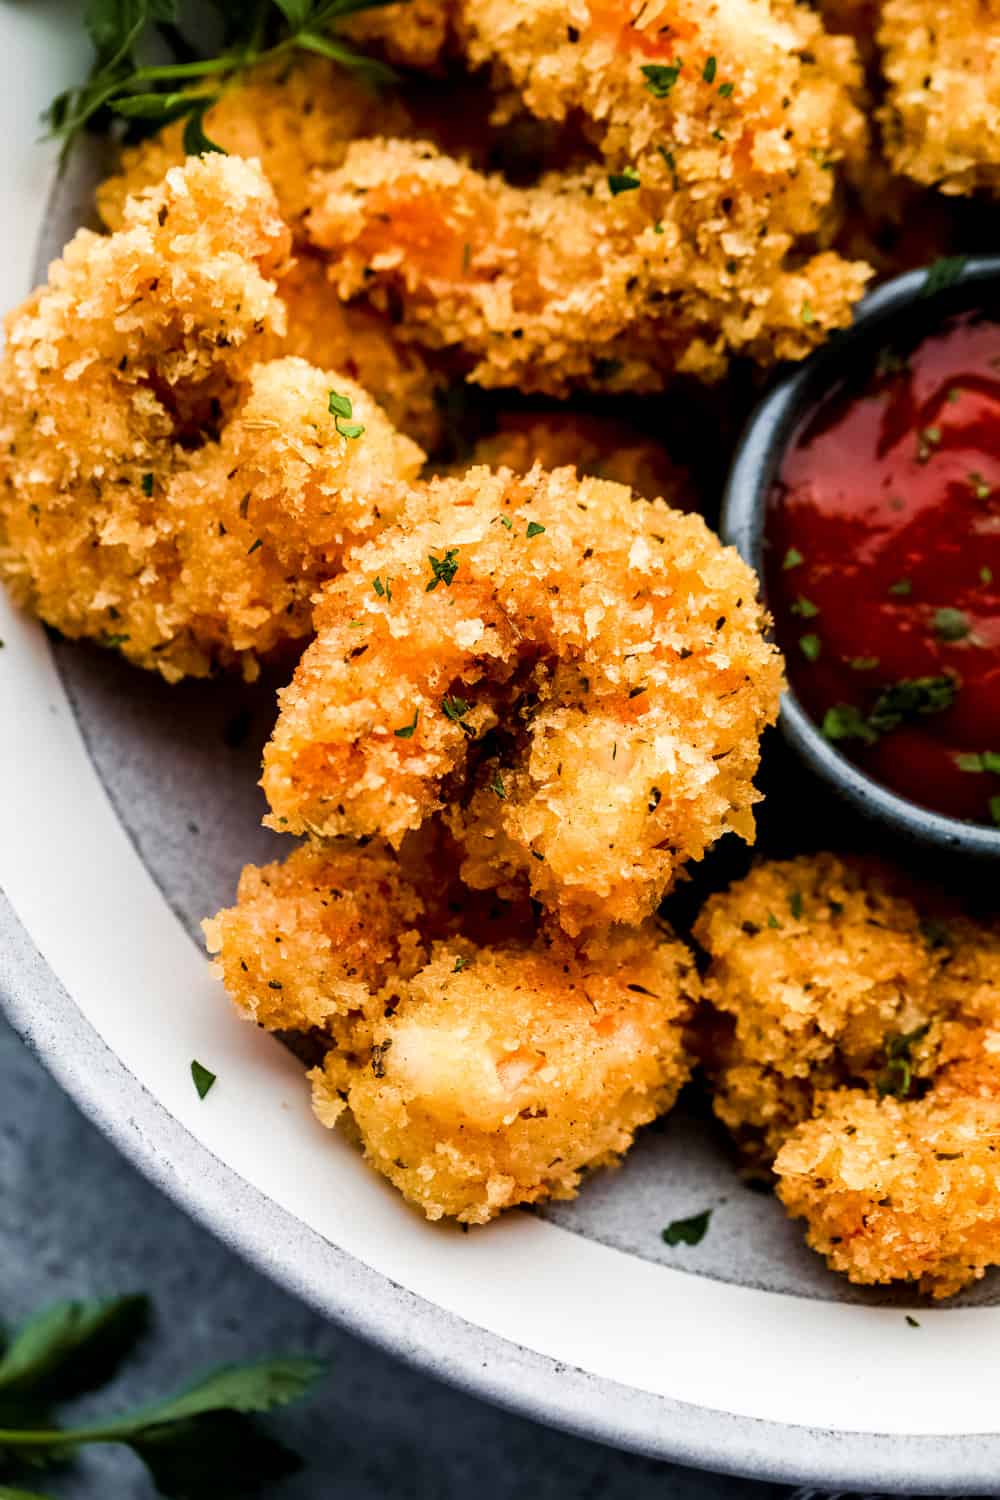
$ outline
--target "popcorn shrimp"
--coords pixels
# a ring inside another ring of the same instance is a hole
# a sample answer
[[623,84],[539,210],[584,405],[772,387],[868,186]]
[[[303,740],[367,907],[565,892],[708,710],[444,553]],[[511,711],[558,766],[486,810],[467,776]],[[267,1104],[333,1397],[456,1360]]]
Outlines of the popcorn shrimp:
[[694,933],[710,956],[704,995],[729,1021],[717,1058],[715,1110],[741,1141],[773,1158],[779,1196],[791,1214],[806,1219],[808,1241],[835,1268],[861,1284],[910,1279],[937,1296],[950,1295],[1000,1259],[1000,929],[951,913],[942,919],[876,866],[823,855],[764,865],[707,904]]
[[[273,280],[288,259],[289,233],[257,165],[215,154],[171,170],[158,194],[130,201],[122,228],[108,238],[81,230],[51,269],[50,282],[10,316],[0,371],[0,571],[17,599],[68,636],[89,636],[171,679],[234,664],[254,676],[259,657],[309,633],[312,592],[339,566],[345,548],[395,513],[424,458],[354,382],[291,358],[257,365],[257,356],[284,331],[284,311]],[[363,428],[363,440],[345,436],[343,420],[327,409],[331,388],[354,407],[350,432]]]
[[698,982],[690,956],[667,930],[651,922],[636,930],[610,929],[579,945],[557,931],[535,932],[533,921],[497,941],[483,935],[465,911],[458,931],[447,937],[414,889],[439,880],[440,870],[400,872],[385,847],[310,843],[297,850],[284,865],[244,871],[237,906],[205,926],[229,992],[249,1017],[272,1028],[305,1030],[335,1042],[312,1077],[316,1113],[326,1125],[340,1124],[361,1141],[367,1160],[431,1219],[447,1216],[482,1224],[510,1205],[574,1196],[585,1170],[618,1162],[639,1127],[670,1108],[690,1069],[684,1034]]
[[414,498],[400,524],[354,554],[348,572],[329,586],[316,608],[317,637],[281,698],[281,714],[265,756],[264,784],[275,827],[330,836],[380,834],[394,844],[442,806],[467,852],[461,873],[468,884],[509,891],[523,882],[572,933],[593,922],[642,921],[682,869],[728,829],[752,841],[759,736],[776,715],[782,676],[780,656],[765,640],[755,577],[733,550],[722,547],[701,518],[636,498],[620,485],[535,468],[527,477],[475,468],[461,479],[437,480]]

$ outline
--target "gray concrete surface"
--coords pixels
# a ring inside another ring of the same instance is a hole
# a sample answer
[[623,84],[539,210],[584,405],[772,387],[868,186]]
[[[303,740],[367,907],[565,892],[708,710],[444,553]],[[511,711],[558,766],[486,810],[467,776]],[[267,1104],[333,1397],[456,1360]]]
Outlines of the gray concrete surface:
[[[518,1500],[779,1500],[791,1493],[780,1487],[709,1476],[636,1458],[553,1432],[480,1403],[415,1373],[332,1326],[252,1270],[183,1214],[134,1171],[84,1118],[0,1020],[0,1323],[9,1327],[46,1300],[145,1289],[156,1301],[156,1329],[113,1390],[80,1410],[149,1398],[217,1362],[279,1352],[306,1352],[328,1360],[332,1373],[310,1403],[281,1414],[277,1429],[307,1459],[302,1473],[268,1492],[277,1500]],[[29,1486],[61,1500],[150,1500],[154,1492],[138,1462],[125,1451],[107,1449],[83,1456],[73,1468],[32,1478]]]

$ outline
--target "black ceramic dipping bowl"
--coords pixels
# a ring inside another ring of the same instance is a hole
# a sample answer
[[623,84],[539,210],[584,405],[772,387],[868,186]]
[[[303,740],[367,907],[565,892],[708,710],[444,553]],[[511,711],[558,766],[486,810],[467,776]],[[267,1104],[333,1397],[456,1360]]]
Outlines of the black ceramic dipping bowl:
[[[765,568],[766,530],[770,498],[788,445],[804,416],[857,364],[896,339],[910,341],[932,331],[949,314],[965,311],[991,311],[1000,321],[1000,257],[969,259],[960,267],[950,264],[945,275],[921,269],[901,276],[879,287],[859,304],[853,324],[778,382],[754,412],[741,440],[724,494],[720,532],[757,571],[766,595]],[[823,734],[806,712],[792,688],[784,694],[780,722],[784,736],[806,765],[851,807],[896,838],[934,850],[1000,862],[1000,829],[963,821],[927,809],[889,790],[848,760]]]

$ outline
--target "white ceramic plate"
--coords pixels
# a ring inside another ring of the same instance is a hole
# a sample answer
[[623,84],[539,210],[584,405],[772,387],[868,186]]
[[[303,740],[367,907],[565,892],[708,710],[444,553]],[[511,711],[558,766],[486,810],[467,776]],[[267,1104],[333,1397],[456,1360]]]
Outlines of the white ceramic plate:
[[[140,1167],[227,1241],[319,1308],[428,1370],[542,1420],[645,1453],[767,1478],[928,1491],[991,1490],[1000,1475],[1000,1313],[992,1280],[962,1305],[921,1309],[914,1329],[899,1299],[864,1296],[828,1275],[775,1203],[742,1188],[717,1138],[702,1123],[675,1116],[644,1138],[621,1172],[597,1177],[577,1202],[542,1214],[516,1214],[469,1236],[425,1224],[337,1138],[313,1121],[300,1065],[275,1041],[239,1020],[208,973],[197,938],[197,919],[230,900],[240,864],[278,846],[260,827],[254,765],[273,705],[273,683],[250,695],[241,685],[189,684],[171,689],[90,648],[56,644],[0,597],[0,954],[0,992],[11,1017],[74,1097]],[[71,4],[37,4],[2,9],[1,178],[5,244],[0,289],[5,307],[25,294],[38,237],[57,246],[85,212],[85,180],[63,180],[45,213],[54,152],[36,142],[38,109],[86,63]],[[698,1249],[664,1247],[658,1231],[671,1219],[712,1207],[712,1230]],[[193,1057],[217,1072],[219,1083],[202,1103],[190,1083]],[[250,724],[244,745],[231,744],[234,713]]]

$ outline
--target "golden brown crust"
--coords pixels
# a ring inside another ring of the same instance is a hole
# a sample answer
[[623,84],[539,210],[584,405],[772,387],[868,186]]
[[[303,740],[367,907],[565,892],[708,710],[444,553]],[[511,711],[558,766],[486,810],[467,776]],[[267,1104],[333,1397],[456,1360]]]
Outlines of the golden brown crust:
[[882,0],[878,33],[888,94],[881,116],[888,157],[897,172],[951,196],[977,191],[1000,192],[1000,5],[997,0],[954,0],[944,9],[929,0]]
[[325,1124],[340,1123],[361,1140],[368,1160],[431,1219],[447,1215],[480,1224],[511,1205],[573,1195],[585,1170],[617,1161],[641,1126],[671,1106],[690,1069],[684,1033],[698,981],[688,951],[660,926],[604,931],[582,946],[553,931],[538,933],[530,916],[505,934],[489,934],[465,911],[455,932],[448,917],[425,904],[417,888],[449,883],[439,855],[404,856],[404,867],[383,846],[307,843],[282,864],[243,872],[237,905],[204,926],[229,994],[249,1018],[274,1030],[302,1030],[335,1044],[312,1075],[316,1111]]
[[759,733],[775,717],[782,678],[780,656],[764,639],[753,574],[698,518],[635,497],[622,487],[562,470],[520,476],[477,468],[460,479],[436,481],[414,498],[401,524],[355,554],[348,572],[325,592],[316,614],[318,636],[281,699],[281,715],[265,755],[264,783],[275,827],[333,835],[378,833],[395,843],[444,804],[465,851],[462,876],[470,885],[512,891],[525,882],[571,932],[593,921],[639,921],[651,912],[686,860],[698,858],[727,828],[752,841]]
[[852,1280],[864,1283],[911,1280],[940,1297],[954,1292],[1000,1258],[1000,930],[956,915],[928,916],[925,893],[906,890],[900,877],[877,866],[822,855],[762,865],[728,891],[709,900],[694,930],[710,958],[703,994],[730,1024],[719,1033],[714,1079],[716,1111],[742,1143],[773,1157],[779,1195],[791,1214],[805,1218],[809,1243]]
[[[292,359],[256,362],[284,333],[284,311],[274,280],[288,263],[289,233],[257,165],[215,154],[170,170],[158,193],[130,201],[121,230],[107,238],[81,230],[50,270],[50,282],[10,316],[0,372],[0,571],[15,597],[68,636],[90,636],[171,679],[234,664],[253,676],[259,657],[310,633],[313,591],[338,568],[345,548],[394,515],[424,456],[351,380]],[[331,387],[350,397],[365,435],[357,441],[343,437],[326,405]]]

